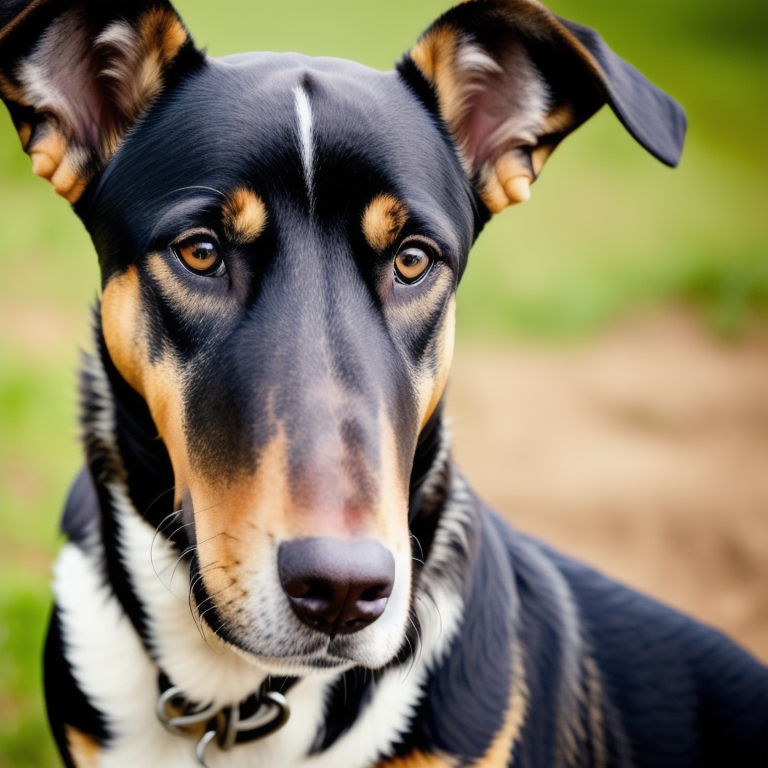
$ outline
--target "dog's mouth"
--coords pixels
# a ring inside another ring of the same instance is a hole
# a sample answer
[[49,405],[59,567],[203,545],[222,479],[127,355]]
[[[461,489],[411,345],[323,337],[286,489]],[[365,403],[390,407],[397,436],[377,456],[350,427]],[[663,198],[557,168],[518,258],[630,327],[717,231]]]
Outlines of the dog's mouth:
[[305,648],[292,654],[266,656],[244,649],[238,645],[231,646],[236,653],[253,665],[268,672],[272,675],[293,676],[324,675],[322,673],[337,674],[358,666],[367,666],[361,663],[359,649],[355,647],[355,643],[343,638],[319,640],[316,647]]
[[[380,648],[381,642],[378,638],[372,642],[368,638],[343,636],[329,637],[316,633],[316,637],[305,636],[288,638],[282,643],[283,651],[257,638],[247,643],[240,639],[224,639],[223,644],[254,666],[272,675],[291,676],[321,675],[326,672],[336,674],[355,667],[362,667],[378,670],[398,655],[403,645],[408,643],[404,633],[398,643],[392,645],[391,653],[382,654]],[[216,635],[221,639],[221,632]]]
[[[315,540],[301,540],[297,549],[290,547],[287,566],[283,547],[269,549],[269,555],[258,570],[228,566],[230,581],[222,588],[212,587],[201,574],[212,567],[196,563],[191,581],[193,610],[200,625],[205,625],[205,634],[212,634],[250,663],[272,674],[301,675],[343,671],[354,666],[376,669],[383,667],[399,654],[405,643],[411,599],[411,551],[392,554],[382,545],[371,540],[355,542],[322,541],[320,555]],[[358,549],[345,570],[342,552]],[[355,561],[364,563],[366,567],[356,569]],[[298,563],[290,562],[298,550]]]

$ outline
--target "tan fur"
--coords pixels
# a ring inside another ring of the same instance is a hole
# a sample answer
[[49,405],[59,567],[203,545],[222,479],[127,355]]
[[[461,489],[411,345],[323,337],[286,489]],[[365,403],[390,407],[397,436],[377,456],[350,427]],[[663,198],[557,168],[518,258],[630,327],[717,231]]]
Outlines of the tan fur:
[[73,204],[79,199],[86,187],[90,178],[81,174],[76,168],[74,164],[68,156],[66,156],[49,179],[52,184],[56,193],[63,197]]
[[438,369],[435,374],[425,369],[418,370],[413,372],[414,385],[416,389],[420,423],[422,429],[434,412],[446,386],[452,360],[455,329],[455,296],[447,297],[453,289],[452,280],[447,270],[441,270],[428,292],[416,301],[397,303],[385,307],[385,319],[392,335],[396,338],[408,328],[429,322],[436,311],[442,306],[447,306],[442,320],[442,327],[438,329],[427,355],[437,362]]
[[101,307],[102,327],[106,344],[111,358],[120,373],[130,385],[145,398],[154,422],[169,452],[177,482],[190,476],[189,461],[183,429],[183,407],[181,399],[181,378],[170,357],[150,363],[143,320],[144,314],[140,304],[139,279],[136,267],[132,265],[123,275],[113,277],[104,289]]
[[220,327],[229,320],[237,319],[242,309],[235,296],[230,293],[220,296],[215,295],[201,296],[196,287],[177,275],[169,266],[166,256],[160,253],[153,253],[148,256],[146,263],[163,296],[173,309],[192,319],[215,323]]
[[74,204],[79,197],[90,179],[79,171],[78,149],[72,146],[65,136],[57,130],[50,129],[46,131],[30,145],[31,128],[22,126],[19,135],[32,161],[32,169],[33,173],[51,182],[56,192]]
[[101,307],[102,327],[107,348],[111,358],[121,375],[146,400],[155,425],[169,452],[177,482],[184,481],[190,476],[189,460],[183,428],[182,379],[169,355],[150,364],[140,297],[138,270],[133,264],[124,274],[111,278],[103,292]]
[[[186,478],[194,504],[196,533],[200,568],[207,593],[213,597],[219,595],[226,598],[225,592],[247,582],[257,564],[263,563],[267,554],[275,541],[302,535],[301,531],[294,533],[290,524],[291,497],[288,485],[287,444],[284,431],[279,428],[276,436],[261,453],[256,476],[244,475],[224,486],[209,483],[198,475]],[[237,616],[227,616],[228,601],[219,598],[218,613],[237,623]]]
[[584,659],[584,667],[587,686],[589,729],[596,768],[605,768],[609,763],[608,749],[605,740],[605,726],[602,702],[606,699],[600,679],[600,672],[597,664],[592,657],[588,656]]
[[441,25],[427,32],[410,51],[411,58],[430,82],[435,86],[439,98],[441,114],[446,123],[455,131],[461,115],[461,108],[464,97],[459,82],[455,65],[459,42],[458,31]]
[[432,381],[425,410],[421,422],[422,430],[433,414],[442,397],[448,380],[453,355],[455,332],[455,313],[456,303],[454,295],[449,303],[435,352],[438,364],[438,370],[436,378]]
[[111,358],[123,378],[140,394],[144,395],[144,369],[146,365],[146,354],[141,317],[139,278],[137,268],[132,264],[125,273],[111,278],[104,289],[101,304],[101,319],[105,342]]
[[49,130],[29,148],[29,154],[32,161],[32,170],[34,174],[49,181],[63,160],[68,144],[66,139],[59,131]]
[[483,201],[492,213],[497,213],[510,205],[527,201],[530,196],[529,186],[534,180],[531,171],[521,160],[514,149],[498,157],[494,163],[488,165],[482,179],[479,192]]
[[454,764],[443,759],[435,755],[429,754],[417,750],[405,756],[392,758],[384,761],[377,764],[376,768],[454,768]]
[[169,358],[150,364],[146,361],[143,378],[144,394],[159,436],[165,444],[172,464],[176,486],[176,500],[180,502],[183,489],[187,488],[193,473],[190,467],[190,461],[184,429],[183,377]]
[[404,204],[389,194],[381,194],[374,198],[365,209],[362,219],[362,226],[365,237],[369,245],[378,252],[382,252],[393,244],[399,235],[405,223],[407,216],[407,210]]
[[25,98],[23,89],[11,81],[4,73],[0,72],[0,93],[7,100],[26,106],[28,103]]
[[398,464],[398,454],[395,428],[388,419],[386,409],[382,402],[379,409],[379,421],[381,425],[380,452],[381,465],[378,477],[378,494],[377,513],[373,522],[377,538],[395,553],[400,553],[403,544],[409,545],[409,536],[407,518],[408,497],[407,499],[408,479],[403,477]]
[[229,195],[222,209],[224,226],[230,238],[237,243],[247,243],[255,241],[263,230],[267,221],[267,214],[266,207],[262,199],[254,192],[246,188],[238,188]]
[[101,305],[102,328],[109,355],[122,376],[146,401],[155,426],[169,453],[176,482],[175,505],[179,508],[183,493],[189,488],[193,476],[184,428],[183,377],[171,356],[166,355],[150,363],[144,321],[144,312],[141,305],[138,270],[133,264],[124,274],[111,278],[104,289]]
[[95,738],[87,734],[72,726],[67,724],[65,727],[65,734],[70,754],[77,768],[97,768],[102,750]]
[[32,132],[31,125],[27,123],[21,123],[18,129],[18,133],[23,149],[26,150],[30,140]]
[[[289,447],[285,430],[275,421],[275,436],[260,453],[256,474],[243,473],[225,485],[206,478],[197,471],[184,477],[182,482],[188,485],[195,507],[195,521],[201,570],[207,594],[225,597],[218,606],[219,614],[237,623],[236,615],[227,616],[229,597],[238,592],[273,549],[274,542],[321,535],[341,538],[374,537],[397,554],[409,545],[407,526],[407,487],[398,468],[394,430],[388,422],[382,421],[380,449],[381,461],[377,499],[368,513],[349,519],[342,509],[323,509],[321,499],[317,508],[297,502],[290,482],[288,462]],[[379,412],[383,420],[385,412],[383,407]]]
[[510,756],[519,737],[526,717],[529,693],[525,678],[525,669],[519,650],[513,656],[511,675],[512,675],[512,686],[504,723],[484,755],[480,760],[473,763],[473,768],[505,768],[509,763]]

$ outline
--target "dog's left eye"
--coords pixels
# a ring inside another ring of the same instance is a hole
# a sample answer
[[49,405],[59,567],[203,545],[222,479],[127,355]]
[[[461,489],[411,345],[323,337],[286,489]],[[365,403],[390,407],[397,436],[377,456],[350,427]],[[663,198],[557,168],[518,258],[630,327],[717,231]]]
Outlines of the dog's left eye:
[[182,263],[195,274],[216,277],[224,274],[225,268],[217,245],[213,240],[202,237],[196,237],[181,242],[173,247],[174,252]]
[[405,284],[412,284],[417,282],[426,275],[434,260],[434,256],[430,247],[423,243],[406,243],[396,255],[394,263],[395,276],[398,281]]

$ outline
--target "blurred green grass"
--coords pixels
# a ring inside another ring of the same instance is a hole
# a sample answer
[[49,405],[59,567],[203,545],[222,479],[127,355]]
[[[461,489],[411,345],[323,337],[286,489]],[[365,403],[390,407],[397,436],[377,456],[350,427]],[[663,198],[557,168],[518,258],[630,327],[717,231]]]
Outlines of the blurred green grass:
[[[553,11],[598,29],[613,48],[681,102],[689,114],[690,132],[681,167],[673,172],[657,163],[634,143],[606,109],[559,147],[533,190],[532,201],[499,215],[480,236],[459,294],[459,334],[466,341],[476,337],[522,335],[555,342],[582,337],[627,312],[662,302],[684,302],[698,307],[716,333],[736,336],[754,316],[766,317],[768,303],[768,5],[762,0],[551,0]],[[0,765],[8,768],[57,765],[43,716],[39,660],[49,601],[50,560],[57,546],[56,525],[67,486],[81,460],[75,415],[77,347],[90,347],[87,308],[99,291],[96,261],[86,234],[63,200],[32,174],[5,112],[0,118],[0,507]],[[243,50],[293,50],[355,59],[386,70],[448,3],[413,0],[275,0],[268,2],[180,0],[178,8],[199,43],[215,56]]]

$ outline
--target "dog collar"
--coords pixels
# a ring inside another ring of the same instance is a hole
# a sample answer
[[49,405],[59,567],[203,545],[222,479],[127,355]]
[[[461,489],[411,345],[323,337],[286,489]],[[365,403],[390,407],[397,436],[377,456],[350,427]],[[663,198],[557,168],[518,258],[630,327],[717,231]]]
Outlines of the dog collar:
[[290,707],[284,694],[297,682],[298,677],[268,678],[258,691],[235,705],[218,707],[214,704],[203,706],[187,698],[180,686],[172,686],[166,675],[161,673],[158,681],[160,692],[156,705],[156,715],[163,726],[172,734],[197,739],[195,754],[199,765],[205,768],[212,768],[206,758],[206,750],[215,740],[220,750],[227,751],[237,745],[247,743],[265,738],[283,727],[289,719]]

